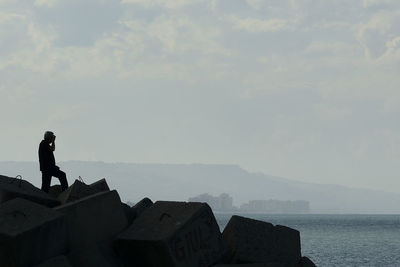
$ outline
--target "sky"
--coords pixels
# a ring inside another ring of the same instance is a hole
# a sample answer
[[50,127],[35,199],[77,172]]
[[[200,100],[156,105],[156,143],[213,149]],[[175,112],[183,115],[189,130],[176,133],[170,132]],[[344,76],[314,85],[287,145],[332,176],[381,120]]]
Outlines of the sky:
[[313,1],[309,0],[167,0],[0,0],[0,161],[36,161],[38,145],[45,130],[53,130],[57,137],[56,161],[77,160],[147,163],[198,163],[237,164],[251,172],[259,172],[309,182],[373,188],[400,193],[400,74],[400,0]]

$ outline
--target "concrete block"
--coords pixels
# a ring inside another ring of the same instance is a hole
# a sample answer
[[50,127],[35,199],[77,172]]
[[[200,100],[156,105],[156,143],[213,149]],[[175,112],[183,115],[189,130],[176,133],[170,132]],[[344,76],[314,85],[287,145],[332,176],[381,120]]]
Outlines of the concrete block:
[[153,205],[153,203],[148,197],[144,198],[132,207],[132,209],[135,215],[135,218],[139,217],[144,211]]
[[221,257],[225,250],[220,231],[210,207],[205,203],[197,203],[158,201],[152,206],[144,211],[132,224],[128,229],[118,236],[116,243],[117,252],[120,254],[127,266],[133,265],[151,267],[200,267],[211,266],[217,262]]
[[76,181],[67,189],[58,196],[58,200],[63,204],[65,204],[94,194],[97,193],[94,189],[82,182],[78,180],[74,180]]
[[82,267],[80,266],[89,267],[118,267],[123,266],[121,261],[113,250],[110,243],[94,243],[93,244],[83,249],[75,250],[68,254],[68,258],[74,267]]
[[124,211],[128,221],[128,225],[130,225],[136,217],[136,213],[135,210],[132,209],[129,205],[125,203],[121,203],[121,205]]
[[277,262],[281,263],[285,266],[293,266],[297,265],[301,257],[300,234],[297,230],[287,227],[278,225],[274,226],[269,223],[233,215],[224,230],[222,235],[229,248],[231,255],[230,263],[264,263]]
[[49,192],[48,194],[54,198],[57,199],[60,194],[62,193],[62,189],[61,185],[57,185],[59,184],[55,185],[54,185],[49,188]]
[[29,200],[49,207],[53,207],[59,205],[60,203],[59,201],[36,187],[27,181],[5,176],[0,175],[0,204],[12,199],[21,198]]
[[116,190],[106,192],[101,192],[55,208],[55,210],[60,212],[65,215],[68,228],[70,247],[74,249],[85,248],[87,245],[92,243],[111,239],[124,230],[128,224],[127,219],[121,205],[120,198]]
[[283,267],[284,265],[280,263],[274,262],[276,263],[258,263],[240,264],[227,264],[215,265],[212,267]]
[[299,263],[299,267],[316,267],[316,265],[307,257],[302,257]]
[[97,181],[89,185],[92,189],[96,192],[110,191],[110,190],[105,178],[102,179]]
[[60,256],[59,256],[46,261],[40,264],[35,266],[36,267],[73,267],[68,260],[64,255]]
[[14,267],[27,266],[33,266],[53,257],[63,254],[67,252],[67,229],[65,220],[63,214],[35,203],[23,199],[17,198],[8,201],[0,205],[0,266]]

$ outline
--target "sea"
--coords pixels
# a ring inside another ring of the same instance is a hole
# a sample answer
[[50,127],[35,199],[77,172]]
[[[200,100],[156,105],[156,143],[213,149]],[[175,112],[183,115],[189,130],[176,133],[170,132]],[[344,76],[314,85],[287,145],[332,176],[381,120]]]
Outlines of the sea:
[[[387,267],[396,266],[400,266],[400,215],[334,215],[302,214],[298,215],[278,214],[235,214],[241,216],[286,226],[299,230],[301,238],[301,247],[302,255],[308,257],[318,266],[383,266]],[[222,231],[233,214],[219,213],[214,214]]]

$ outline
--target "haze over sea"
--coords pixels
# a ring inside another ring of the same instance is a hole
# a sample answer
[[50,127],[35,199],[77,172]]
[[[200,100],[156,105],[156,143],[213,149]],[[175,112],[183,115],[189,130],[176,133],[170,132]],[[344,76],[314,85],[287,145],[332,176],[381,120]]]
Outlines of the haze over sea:
[[[317,266],[400,266],[400,215],[328,215],[304,214],[300,215],[250,214],[244,214],[243,216],[276,224],[284,225],[296,229],[300,231],[301,239],[302,255],[309,257]],[[225,214],[215,213],[219,225],[222,231],[232,215],[233,214]]]

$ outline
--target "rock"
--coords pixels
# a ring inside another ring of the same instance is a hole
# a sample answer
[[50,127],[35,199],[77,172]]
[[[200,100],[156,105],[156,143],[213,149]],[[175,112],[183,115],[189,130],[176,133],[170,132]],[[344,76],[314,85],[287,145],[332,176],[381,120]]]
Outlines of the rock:
[[129,225],[131,224],[136,217],[136,213],[135,210],[132,209],[129,205],[125,203],[121,203],[121,205],[127,218],[128,224]]
[[110,190],[105,178],[102,179],[91,184],[89,186],[96,192],[110,191]]
[[269,223],[233,215],[223,232],[223,237],[227,244],[231,253],[231,263],[262,263],[277,262],[281,263],[285,266],[293,266],[297,265],[301,257],[300,239],[300,235],[298,231],[287,227],[278,225],[274,226]]
[[277,263],[276,262],[272,263],[258,263],[240,264],[227,264],[215,265],[212,267],[281,267],[285,266],[281,263]]
[[65,219],[63,214],[51,209],[24,199],[17,198],[8,201],[0,205],[0,266],[14,267],[17,266],[33,266],[46,260],[62,254],[67,251],[67,229]]
[[58,206],[60,202],[41,190],[37,188],[27,181],[0,175],[0,203],[2,203],[15,198],[21,198],[29,200],[34,202],[40,204],[50,207]]
[[116,267],[123,266],[120,260],[113,250],[110,244],[106,243],[94,243],[83,249],[75,250],[70,253],[68,257],[73,266],[80,267],[80,266],[89,267]]
[[153,203],[148,197],[144,198],[135,205],[132,208],[133,211],[135,215],[135,217],[139,217],[144,211],[153,205]]
[[59,256],[46,261],[40,264],[35,266],[36,267],[72,267],[72,266],[68,260],[64,255],[60,256]]
[[62,189],[61,185],[54,185],[49,188],[49,195],[50,195],[54,198],[58,198],[58,196],[62,193]]
[[157,267],[161,266],[166,267],[190,267],[211,266],[217,262],[222,255],[225,249],[219,228],[210,207],[205,203],[169,202],[171,201],[157,201],[154,205],[143,212],[132,224],[126,231],[119,235],[116,241],[117,254],[119,253],[127,266],[136,266]]
[[76,249],[84,248],[94,242],[109,240],[118,234],[126,228],[128,224],[127,219],[121,206],[120,198],[116,190],[106,192],[101,192],[55,208],[55,210],[65,214],[69,233],[69,240],[71,248]]
[[316,265],[307,257],[303,257],[300,259],[299,266],[300,267],[316,267]]
[[60,194],[58,198],[61,203],[64,204],[86,197],[93,194],[97,193],[94,189],[82,182],[78,180],[75,180],[75,181],[70,187]]

